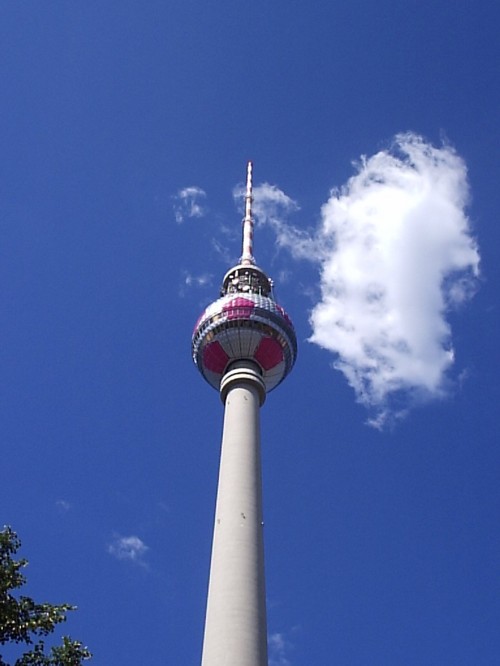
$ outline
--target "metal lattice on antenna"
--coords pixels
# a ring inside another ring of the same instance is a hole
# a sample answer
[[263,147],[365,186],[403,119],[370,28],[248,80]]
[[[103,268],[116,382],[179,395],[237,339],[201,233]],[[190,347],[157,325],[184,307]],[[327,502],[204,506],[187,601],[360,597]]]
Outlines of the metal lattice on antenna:
[[253,256],[253,237],[254,223],[252,215],[252,205],[253,201],[252,192],[252,172],[253,164],[250,160],[247,164],[247,176],[245,200],[245,216],[243,220],[243,242],[242,255],[240,261],[241,265],[255,265],[255,260]]

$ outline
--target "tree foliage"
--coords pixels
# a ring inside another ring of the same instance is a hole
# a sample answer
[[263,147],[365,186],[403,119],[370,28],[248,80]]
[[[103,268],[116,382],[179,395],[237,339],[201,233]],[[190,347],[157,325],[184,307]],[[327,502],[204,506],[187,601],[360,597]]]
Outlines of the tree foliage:
[[[14,597],[11,591],[20,589],[27,581],[21,570],[27,565],[27,560],[22,558],[17,560],[13,557],[19,549],[21,544],[17,534],[9,527],[5,527],[0,533],[0,644],[23,644],[29,648],[15,661],[13,666],[78,666],[91,657],[90,652],[79,642],[65,636],[61,646],[53,647],[46,653],[43,637],[52,633],[58,623],[66,621],[66,613],[76,607],[66,604],[55,605],[47,603],[37,603],[29,597],[21,595]],[[0,654],[0,666],[10,666],[3,659]]]

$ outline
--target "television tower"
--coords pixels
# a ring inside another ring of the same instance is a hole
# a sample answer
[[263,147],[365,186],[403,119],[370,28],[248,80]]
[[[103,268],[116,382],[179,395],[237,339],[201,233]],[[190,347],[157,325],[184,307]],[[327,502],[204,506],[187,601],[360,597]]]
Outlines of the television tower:
[[248,161],[243,228],[243,250],[240,262],[224,275],[220,297],[206,308],[195,326],[192,339],[192,353],[195,364],[208,383],[219,391],[224,407],[224,420],[207,605],[202,660],[202,666],[268,666],[264,562],[259,412],[268,392],[277,386],[293,368],[297,352],[296,337],[292,323],[285,311],[275,302],[272,291],[272,282],[256,264],[253,255],[252,180],[252,163]]

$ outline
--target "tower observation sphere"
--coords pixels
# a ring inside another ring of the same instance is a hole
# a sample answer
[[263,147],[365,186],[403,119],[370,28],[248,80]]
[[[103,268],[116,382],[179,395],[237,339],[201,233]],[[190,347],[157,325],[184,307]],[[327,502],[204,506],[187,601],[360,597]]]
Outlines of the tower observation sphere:
[[200,373],[211,386],[219,390],[224,407],[224,420],[202,657],[202,666],[268,666],[264,561],[259,412],[268,392],[280,384],[292,369],[297,355],[297,342],[293,325],[285,310],[274,300],[272,282],[256,264],[253,255],[252,182],[252,162],[247,164],[247,178],[243,227],[243,251],[239,263],[228,271],[223,279],[220,296],[203,311],[194,328],[192,339],[192,357]]
[[224,279],[221,297],[206,308],[200,317],[194,329],[192,344],[194,361],[204,378],[215,388],[219,390],[222,377],[235,361],[250,360],[256,363],[262,376],[267,392],[276,387],[292,369],[297,353],[296,337],[291,320],[283,308],[272,298],[269,280],[258,267],[239,264],[230,270]]

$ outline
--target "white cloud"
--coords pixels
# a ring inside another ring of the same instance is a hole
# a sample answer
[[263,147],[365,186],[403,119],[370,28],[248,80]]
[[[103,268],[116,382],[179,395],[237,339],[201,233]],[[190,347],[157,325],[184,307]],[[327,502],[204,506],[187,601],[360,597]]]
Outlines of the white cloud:
[[392,147],[360,161],[355,175],[339,190],[333,191],[323,208],[320,228],[307,234],[286,223],[286,216],[298,209],[298,205],[277,187],[265,183],[254,189],[254,212],[258,222],[271,225],[276,235],[278,245],[287,248],[295,258],[305,258],[319,264],[321,297],[311,311],[312,341],[336,356],[332,366],[342,372],[361,403],[376,411],[370,425],[381,428],[387,421],[403,417],[413,403],[447,395],[448,372],[455,361],[448,313],[465,303],[475,292],[479,270],[479,252],[465,211],[469,195],[465,163],[450,146],[434,147],[415,134],[397,135]]
[[108,545],[107,550],[108,553],[120,560],[127,560],[145,567],[144,557],[149,548],[139,537],[135,536],[121,537],[117,534],[113,539],[112,543]]
[[286,653],[290,647],[290,645],[282,633],[274,633],[269,635],[268,639],[269,661],[269,666],[291,666],[291,663],[288,658]]
[[179,225],[189,218],[200,218],[204,216],[206,212],[203,202],[206,197],[205,191],[199,187],[195,186],[191,186],[180,190],[173,198],[175,203],[173,204],[175,219]]
[[67,513],[71,508],[71,503],[66,500],[62,499],[58,499],[56,502],[56,506],[61,513]]
[[311,341],[338,355],[333,367],[342,371],[360,401],[379,410],[374,424],[380,426],[388,413],[390,397],[402,390],[419,399],[438,397],[446,393],[446,373],[454,361],[450,326],[445,316],[450,308],[461,304],[473,294],[479,267],[479,255],[465,211],[468,195],[466,168],[462,159],[449,147],[435,148],[413,134],[397,136],[393,151],[382,151],[358,164],[358,171],[340,191],[333,192],[322,210],[322,225],[319,235],[326,250],[321,257],[321,300],[313,309],[310,320],[313,330]]

